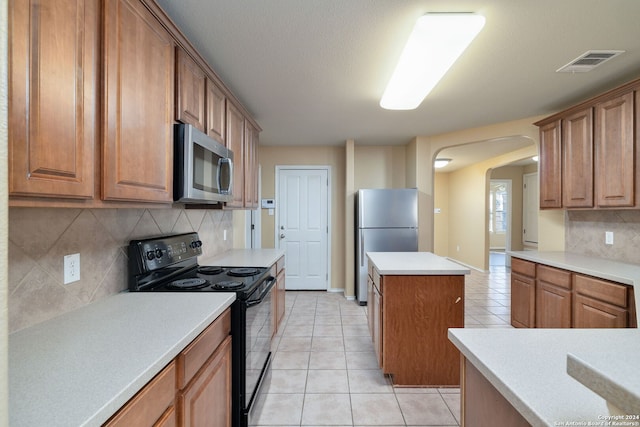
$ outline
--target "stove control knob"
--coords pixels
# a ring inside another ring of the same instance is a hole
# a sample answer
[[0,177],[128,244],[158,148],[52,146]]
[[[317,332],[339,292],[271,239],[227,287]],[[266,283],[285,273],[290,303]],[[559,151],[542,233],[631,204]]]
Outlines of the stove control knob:
[[155,253],[152,251],[148,251],[146,254],[146,258],[150,261],[154,259],[155,257]]
[[156,249],[155,252],[155,257],[157,258],[161,258],[163,254],[162,250],[160,249]]
[[202,241],[198,240],[197,241],[193,241],[190,243],[190,247],[193,249],[196,249],[201,247],[202,245]]

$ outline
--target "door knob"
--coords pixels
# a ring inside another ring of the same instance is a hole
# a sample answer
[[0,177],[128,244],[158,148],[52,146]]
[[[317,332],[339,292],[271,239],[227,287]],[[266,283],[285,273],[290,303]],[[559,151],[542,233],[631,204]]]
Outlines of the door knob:
[[279,235],[281,236],[280,237],[281,239],[285,238],[285,234],[283,233]]

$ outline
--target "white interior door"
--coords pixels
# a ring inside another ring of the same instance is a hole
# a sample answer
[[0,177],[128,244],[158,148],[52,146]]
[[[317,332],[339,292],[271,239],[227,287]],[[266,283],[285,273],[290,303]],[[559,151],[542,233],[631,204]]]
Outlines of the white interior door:
[[328,169],[278,169],[278,187],[276,193],[276,208],[277,212],[276,231],[276,238],[277,246],[285,250],[286,258],[286,289],[293,290],[328,290]]

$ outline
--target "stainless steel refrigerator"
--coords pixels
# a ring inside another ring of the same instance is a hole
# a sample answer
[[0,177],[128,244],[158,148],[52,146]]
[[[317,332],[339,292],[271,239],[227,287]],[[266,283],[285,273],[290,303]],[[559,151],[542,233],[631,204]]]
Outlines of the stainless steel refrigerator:
[[418,250],[418,196],[417,189],[360,189],[356,194],[356,204],[355,208],[356,220],[356,227],[355,246],[356,250],[355,287],[356,298],[360,305],[365,305],[367,301],[367,263],[366,252],[410,252]]

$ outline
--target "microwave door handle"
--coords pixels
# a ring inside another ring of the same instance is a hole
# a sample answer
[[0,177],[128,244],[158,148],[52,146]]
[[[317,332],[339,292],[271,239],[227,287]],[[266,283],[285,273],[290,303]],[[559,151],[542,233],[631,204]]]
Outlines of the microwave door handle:
[[[233,187],[233,163],[231,158],[220,158],[218,161],[217,177],[216,178],[217,182],[217,186],[221,194],[230,194]],[[224,189],[221,188],[221,182],[222,164],[229,164],[229,181],[228,188]]]

